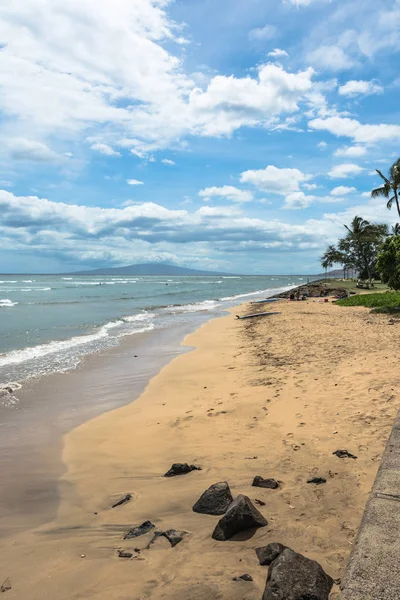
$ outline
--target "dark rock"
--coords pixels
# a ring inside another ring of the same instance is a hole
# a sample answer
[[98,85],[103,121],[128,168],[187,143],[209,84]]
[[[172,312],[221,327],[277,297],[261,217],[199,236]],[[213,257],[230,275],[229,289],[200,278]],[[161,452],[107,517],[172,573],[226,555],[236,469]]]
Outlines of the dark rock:
[[313,484],[318,485],[325,484],[327,479],[319,477],[315,477],[307,481],[308,484]]
[[255,503],[260,506],[264,506],[267,504],[263,501],[258,499],[255,499]]
[[125,534],[124,539],[129,539],[138,537],[147,533],[156,527],[149,521],[147,521],[145,522],[139,526],[135,527],[130,530]]
[[228,483],[224,482],[220,482],[212,485],[203,493],[197,502],[193,505],[193,511],[197,513],[213,515],[223,515],[226,511],[233,500],[233,498]]
[[256,487],[272,489],[276,489],[279,488],[279,484],[276,480],[272,479],[264,479],[264,478],[260,476],[256,476],[253,481],[252,486]]
[[255,551],[259,560],[259,564],[263,566],[271,564],[287,547],[279,543],[271,543],[264,547],[255,548]]
[[248,497],[240,494],[230,505],[225,514],[219,521],[212,535],[213,539],[221,541],[228,540],[236,534],[243,531],[266,526],[268,523],[261,513],[256,509]]
[[174,463],[167,473],[165,473],[164,477],[170,477],[182,475],[187,474],[193,471],[194,470],[201,470],[201,467],[199,467],[195,465],[190,465],[186,463]]
[[262,600],[328,600],[331,589],[333,585],[333,579],[326,574],[322,568],[317,562],[307,558],[287,548],[274,560],[269,569],[266,587],[263,595]]
[[234,576],[233,581],[244,580],[242,581],[252,582],[253,580],[253,578],[248,574],[244,574],[238,577],[235,577]]
[[339,458],[348,458],[357,459],[357,456],[354,455],[350,453],[346,450],[338,450],[332,453],[335,455]]
[[164,537],[168,540],[172,547],[174,547],[182,541],[184,537],[188,533],[185,531],[180,531],[171,529],[164,531],[156,532],[153,538],[148,545],[147,549],[160,537]]
[[115,508],[124,504],[130,501],[132,498],[131,494],[127,494],[122,498],[118,501],[118,502],[113,505],[112,504],[112,508]]
[[121,550],[118,551],[118,556],[121,558],[125,558],[129,559],[133,557],[133,554],[129,552]]

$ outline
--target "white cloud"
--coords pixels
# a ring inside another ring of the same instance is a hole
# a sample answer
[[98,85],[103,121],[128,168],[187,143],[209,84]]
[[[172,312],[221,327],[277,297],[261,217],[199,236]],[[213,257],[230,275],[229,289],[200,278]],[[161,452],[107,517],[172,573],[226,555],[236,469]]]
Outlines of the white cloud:
[[371,192],[364,192],[360,194],[362,195],[361,196],[365,198],[370,198],[371,196]]
[[327,147],[327,143],[323,141],[322,141],[317,144],[317,147],[321,149],[325,149]]
[[128,185],[142,185],[145,184],[141,181],[134,179],[128,179],[127,182]]
[[269,56],[277,58],[282,57],[287,57],[289,56],[287,52],[285,50],[277,48],[274,49],[274,50],[268,53],[268,57]]
[[355,145],[357,146],[344,147],[337,149],[334,154],[336,156],[355,158],[353,157],[361,157],[366,155],[367,151],[367,149],[363,146]]
[[302,173],[299,169],[285,168],[278,168],[272,165],[268,165],[265,169],[259,170],[250,170],[246,171],[241,174],[241,182],[251,184],[263,191],[283,195],[298,191],[300,184],[308,181],[313,176]]
[[359,175],[361,173],[365,170],[358,165],[349,163],[337,165],[332,168],[332,170],[328,173],[329,177],[334,178],[347,178]]
[[343,85],[339,87],[338,91],[340,95],[353,97],[359,95],[366,95],[379,94],[383,93],[384,89],[378,82],[374,81],[354,80],[350,80]]
[[176,164],[173,160],[167,159],[162,159],[161,161],[164,165],[173,166]]
[[400,139],[400,125],[382,124],[373,125],[367,124],[360,124],[357,120],[349,118],[335,116],[324,119],[320,118],[313,119],[308,123],[311,129],[328,131],[334,135],[352,138],[356,143],[370,143],[394,139]]
[[34,140],[22,138],[10,138],[6,143],[12,157],[16,160],[38,162],[59,162],[65,160],[64,158],[52,150],[44,143]]
[[270,25],[265,25],[264,27],[256,28],[252,29],[249,33],[249,39],[255,41],[261,41],[273,39],[277,34],[277,27]]
[[345,199],[339,195],[327,196],[323,196],[307,195],[302,191],[298,191],[287,195],[284,202],[283,209],[301,210],[307,208],[316,203],[337,203],[341,202]]
[[357,191],[355,187],[339,186],[331,190],[330,194],[333,196],[344,196]]
[[353,61],[344,51],[340,46],[332,45],[323,45],[310,52],[307,56],[308,61],[320,69],[336,71],[347,69],[353,66]]
[[106,144],[100,143],[96,143],[91,146],[91,149],[103,154],[110,156],[120,156],[120,153],[116,151],[110,146]]
[[296,6],[306,6],[310,5],[313,0],[283,0],[284,4],[288,2]]
[[244,190],[239,189],[233,186],[226,185],[221,187],[210,187],[199,191],[199,196],[205,199],[203,200],[208,202],[211,197],[223,197],[235,202],[241,203],[242,202],[249,202],[253,200],[253,196],[252,192]]

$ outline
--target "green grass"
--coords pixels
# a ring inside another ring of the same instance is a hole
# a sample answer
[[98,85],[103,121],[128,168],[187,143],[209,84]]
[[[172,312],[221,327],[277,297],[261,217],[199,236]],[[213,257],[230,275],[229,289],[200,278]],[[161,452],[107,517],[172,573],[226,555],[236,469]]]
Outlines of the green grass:
[[[350,292],[360,293],[360,288],[357,288],[356,281],[350,279],[346,280],[340,279],[327,279],[326,284],[327,289],[334,289],[339,288],[344,289]],[[389,289],[387,285],[374,281],[374,287],[370,289],[365,289],[361,291],[368,294],[372,293],[388,291]],[[324,284],[326,282],[323,279]]]
[[[348,297],[350,298],[337,301],[336,304],[343,306],[362,306],[370,308],[376,308],[380,310],[375,312],[393,312],[388,309],[394,309],[400,306],[400,292],[391,292],[388,291],[384,292],[360,294]],[[396,310],[392,311],[396,313]]]

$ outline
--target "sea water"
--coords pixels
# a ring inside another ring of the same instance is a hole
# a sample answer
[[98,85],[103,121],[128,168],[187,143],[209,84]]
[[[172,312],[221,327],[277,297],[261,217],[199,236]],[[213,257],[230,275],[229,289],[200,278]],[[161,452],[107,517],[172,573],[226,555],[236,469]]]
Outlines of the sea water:
[[268,297],[306,282],[307,277],[287,276],[169,276],[136,276],[12,275],[0,277],[0,385],[69,370],[77,366],[85,355],[105,350],[118,344],[121,338],[145,332],[150,332],[192,320],[196,314],[207,313],[210,317],[222,314],[225,309],[243,301]]

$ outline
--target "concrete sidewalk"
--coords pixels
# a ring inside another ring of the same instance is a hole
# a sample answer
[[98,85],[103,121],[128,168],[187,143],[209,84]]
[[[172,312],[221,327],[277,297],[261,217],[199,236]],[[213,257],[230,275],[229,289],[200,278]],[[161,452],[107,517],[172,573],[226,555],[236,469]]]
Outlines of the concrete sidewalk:
[[341,600],[400,600],[400,412],[399,412],[384,453],[370,497],[368,501],[342,585]]

